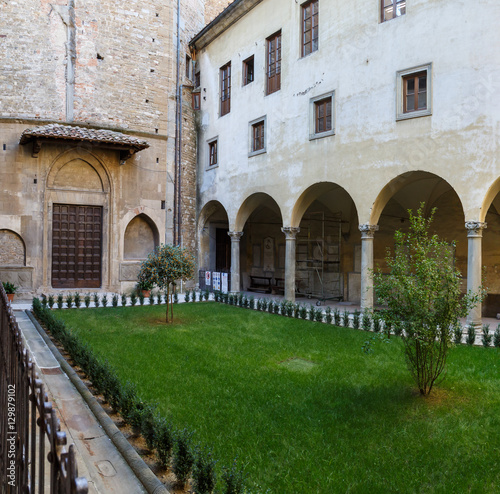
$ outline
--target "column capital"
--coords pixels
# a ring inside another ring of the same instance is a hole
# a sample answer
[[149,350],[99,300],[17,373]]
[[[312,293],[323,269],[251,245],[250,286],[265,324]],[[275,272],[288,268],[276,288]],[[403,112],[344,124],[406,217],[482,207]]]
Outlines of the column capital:
[[468,237],[482,237],[482,230],[486,228],[487,228],[487,223],[483,222],[475,221],[469,221],[465,223],[465,228],[467,229],[468,233]]
[[379,230],[379,225],[364,224],[360,224],[362,225],[359,225],[359,230],[361,233],[361,238],[364,239],[373,239],[374,237],[375,232]]
[[231,237],[231,241],[238,241],[238,243],[240,239],[243,234],[243,232],[232,231],[228,231],[228,235]]
[[296,235],[300,232],[300,228],[298,227],[283,227],[282,226],[281,231],[285,234],[286,240],[294,240],[296,239]]

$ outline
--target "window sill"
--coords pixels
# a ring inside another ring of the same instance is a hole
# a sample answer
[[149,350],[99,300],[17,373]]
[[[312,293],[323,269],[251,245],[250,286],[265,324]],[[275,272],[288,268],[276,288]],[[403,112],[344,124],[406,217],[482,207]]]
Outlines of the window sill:
[[259,150],[250,152],[248,155],[249,158],[255,156],[266,153],[268,151],[264,148]]
[[335,129],[332,129],[332,130],[320,133],[316,133],[312,134],[309,135],[309,140],[315,140],[330,136],[335,135]]
[[210,165],[206,167],[205,166],[205,171],[209,171],[217,168],[220,166],[217,164],[215,165]]
[[429,109],[425,109],[427,110],[422,110],[404,113],[398,114],[396,117],[396,121],[405,120],[422,117],[428,116],[432,116],[432,111]]

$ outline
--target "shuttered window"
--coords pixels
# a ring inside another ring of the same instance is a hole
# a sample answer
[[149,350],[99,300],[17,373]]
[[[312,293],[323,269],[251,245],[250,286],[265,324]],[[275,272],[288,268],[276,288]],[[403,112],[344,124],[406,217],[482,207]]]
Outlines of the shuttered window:
[[270,94],[279,90],[281,86],[281,31],[278,32],[267,39],[267,50],[266,67],[267,81],[266,94]]

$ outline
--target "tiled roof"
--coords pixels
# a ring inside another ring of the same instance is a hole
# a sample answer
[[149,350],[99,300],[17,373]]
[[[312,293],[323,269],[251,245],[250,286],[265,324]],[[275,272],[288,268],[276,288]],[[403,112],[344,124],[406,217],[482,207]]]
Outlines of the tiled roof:
[[31,129],[27,129],[21,134],[20,144],[24,144],[40,138],[47,139],[67,140],[76,141],[83,141],[104,144],[116,145],[118,147],[129,147],[134,148],[135,152],[149,147],[148,142],[122,133],[104,129],[93,129],[57,124],[51,124]]

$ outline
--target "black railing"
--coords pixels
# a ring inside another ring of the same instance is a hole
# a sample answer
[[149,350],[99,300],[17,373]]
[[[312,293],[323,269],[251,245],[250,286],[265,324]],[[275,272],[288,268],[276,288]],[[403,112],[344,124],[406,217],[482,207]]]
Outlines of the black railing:
[[60,423],[44,389],[44,385],[37,373],[30,354],[23,344],[20,330],[12,312],[4,288],[0,282],[0,494],[48,493],[53,494],[88,494],[88,484],[86,479],[78,476],[74,445],[66,449],[67,438],[65,432],[60,431]]

